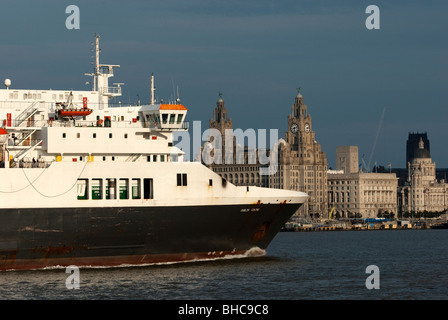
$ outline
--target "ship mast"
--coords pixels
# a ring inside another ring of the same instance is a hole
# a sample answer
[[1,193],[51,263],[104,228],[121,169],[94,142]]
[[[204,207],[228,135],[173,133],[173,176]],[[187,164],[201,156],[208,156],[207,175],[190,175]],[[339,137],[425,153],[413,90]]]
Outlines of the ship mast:
[[108,99],[115,98],[113,97],[121,96],[121,86],[124,83],[114,83],[114,86],[109,86],[108,79],[114,76],[113,69],[120,67],[120,65],[100,64],[99,57],[100,50],[99,43],[100,35],[95,34],[95,65],[94,72],[89,74],[85,74],[85,75],[93,77],[93,86],[92,91],[96,91],[99,92],[99,99],[98,103],[99,109],[103,109],[103,108],[108,106]]
[[95,65],[94,80],[93,91],[98,91],[98,80],[97,82],[98,77],[100,74],[99,55],[100,50],[99,47],[99,35],[96,34],[95,37]]
[[154,105],[155,99],[154,91],[156,90],[154,84],[154,75],[152,72],[151,79],[151,105]]

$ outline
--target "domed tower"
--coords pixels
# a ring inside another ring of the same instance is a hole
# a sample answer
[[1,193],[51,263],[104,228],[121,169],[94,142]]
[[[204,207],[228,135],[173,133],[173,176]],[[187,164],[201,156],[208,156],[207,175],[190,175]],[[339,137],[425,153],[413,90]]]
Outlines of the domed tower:
[[431,158],[430,151],[430,144],[426,133],[409,133],[406,148],[406,165],[408,169],[410,164],[414,158]]
[[[417,187],[418,186],[423,187],[428,185],[436,180],[435,165],[430,156],[429,149],[429,142],[426,137],[427,144],[425,145],[424,137],[421,136],[417,144],[417,148],[412,150],[412,156],[411,161],[407,163],[408,169],[408,178],[412,185]],[[413,176],[418,176],[419,179],[415,180]],[[415,183],[418,181],[420,183]]]

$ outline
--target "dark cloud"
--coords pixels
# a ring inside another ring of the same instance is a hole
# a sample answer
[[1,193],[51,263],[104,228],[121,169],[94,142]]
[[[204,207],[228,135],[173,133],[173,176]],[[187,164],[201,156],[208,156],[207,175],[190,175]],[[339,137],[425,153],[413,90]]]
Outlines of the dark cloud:
[[[367,1],[330,1],[300,0],[267,1],[163,0],[157,1],[96,1],[23,0],[3,4],[0,13],[0,77],[11,76],[14,85],[24,88],[42,88],[57,87],[85,89],[83,73],[91,71],[90,43],[95,33],[101,33],[102,62],[122,65],[113,81],[125,83],[122,102],[133,102],[138,94],[143,99],[149,100],[149,74],[155,73],[159,96],[167,98],[173,95],[173,87],[179,86],[183,102],[189,107],[189,120],[202,120],[205,129],[221,90],[236,128],[279,128],[281,137],[286,130],[287,116],[299,85],[313,120],[313,128],[332,166],[337,145],[357,144],[361,153],[370,154],[382,109],[387,108],[373,161],[404,168],[404,148],[408,131],[427,131],[437,166],[448,166],[448,153],[444,141],[447,93],[446,84],[448,47],[446,41],[448,3],[440,1],[374,1],[381,11],[381,29],[369,31],[365,27]],[[65,8],[72,4],[78,5],[81,12],[81,30],[65,29]]]

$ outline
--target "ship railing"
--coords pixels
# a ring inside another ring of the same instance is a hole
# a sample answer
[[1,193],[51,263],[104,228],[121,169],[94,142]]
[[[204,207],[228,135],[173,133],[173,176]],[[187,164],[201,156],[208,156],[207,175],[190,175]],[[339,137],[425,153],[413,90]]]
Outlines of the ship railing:
[[0,109],[11,109],[22,110],[23,113],[28,108],[30,109],[34,107],[39,107],[48,102],[42,101],[39,99],[29,99],[14,101],[16,100],[9,99],[11,100],[1,100],[0,103]]
[[[25,129],[31,128],[54,127],[109,127],[132,128],[138,128],[142,126],[139,122],[127,121],[121,121],[113,120],[109,121],[87,120],[69,120],[65,121],[45,120],[30,120],[26,122],[26,126],[22,125],[19,127]],[[10,127],[18,127],[13,119]]]
[[9,127],[22,128],[26,128],[33,127],[38,128],[44,126],[43,124],[43,120],[31,120],[31,118],[26,119],[28,120],[15,120],[17,119],[6,121],[8,120],[3,120],[4,127],[8,128]]
[[105,87],[101,87],[100,89],[100,93],[104,95],[121,95],[122,91],[122,89],[121,87],[117,85],[118,86]]
[[189,122],[184,121],[181,125],[176,124],[174,125],[166,125],[158,123],[157,125],[152,124],[148,126],[141,121],[117,120],[107,120],[109,121],[101,120],[102,121],[94,120],[69,120],[65,121],[47,120],[31,120],[30,118],[26,121],[14,120],[10,120],[6,126],[7,120],[0,120],[4,128],[14,128],[17,130],[29,130],[31,129],[38,130],[43,127],[101,127],[124,128],[147,128],[159,130],[189,130]]
[[[12,168],[47,168],[55,161],[46,161],[42,159],[38,159],[32,158],[33,159],[27,158],[25,158],[19,161],[12,161],[11,159],[9,167]],[[0,160],[0,168],[4,168],[5,166],[4,162]]]
[[15,147],[14,149],[23,149],[23,147],[29,147],[34,145],[38,142],[43,140],[39,139],[30,139],[30,137],[23,139],[19,137],[15,136],[9,139],[8,140],[8,148]]

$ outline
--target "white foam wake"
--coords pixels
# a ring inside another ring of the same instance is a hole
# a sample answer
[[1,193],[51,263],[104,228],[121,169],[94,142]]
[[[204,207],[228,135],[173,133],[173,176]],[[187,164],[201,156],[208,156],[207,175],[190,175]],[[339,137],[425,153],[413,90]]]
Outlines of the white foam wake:
[[[241,254],[232,254],[232,253],[220,256],[212,256],[205,258],[196,258],[182,261],[160,262],[147,263],[137,264],[123,264],[115,266],[100,266],[86,265],[80,266],[80,268],[95,269],[117,268],[136,267],[155,266],[164,265],[168,265],[199,262],[208,261],[225,260],[238,259],[258,257],[265,256],[266,250],[262,249],[258,247],[253,247]],[[50,266],[34,270],[51,270],[66,269],[66,266],[54,265],[56,266]],[[14,272],[14,269],[10,270]]]

